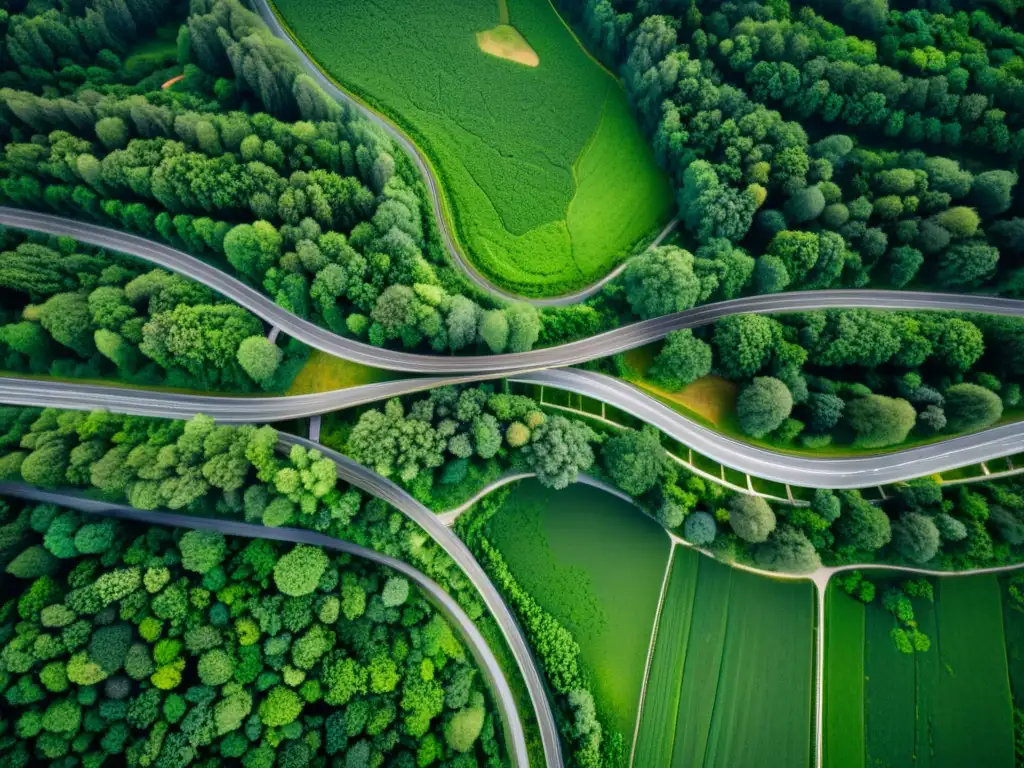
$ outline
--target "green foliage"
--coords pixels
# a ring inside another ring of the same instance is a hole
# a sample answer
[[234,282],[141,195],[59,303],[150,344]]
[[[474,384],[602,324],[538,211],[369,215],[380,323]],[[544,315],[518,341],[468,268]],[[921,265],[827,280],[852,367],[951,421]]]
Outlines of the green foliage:
[[990,426],[1002,417],[1003,405],[999,396],[989,390],[975,384],[961,383],[949,387],[945,392],[945,409],[948,430],[956,432],[971,431]]
[[763,437],[777,428],[787,419],[792,410],[793,400],[790,391],[784,383],[778,379],[769,377],[755,377],[748,386],[743,389],[738,399],[736,408],[741,429],[747,434],[758,438]]
[[280,558],[274,568],[273,573],[275,585],[284,594],[295,597],[313,593],[329,563],[328,559],[321,549],[304,545],[296,545],[292,550]]
[[774,512],[769,504],[761,497],[738,494],[734,494],[729,501],[729,523],[735,533],[744,540],[753,543],[764,542],[776,527],[776,520]]
[[694,337],[691,329],[669,332],[661,349],[648,372],[650,379],[669,390],[678,390],[695,380],[708,374],[712,366],[712,348],[705,342]]
[[871,394],[848,402],[845,411],[845,419],[856,434],[856,445],[866,448],[878,448],[899,444],[905,440],[916,420],[916,414],[910,403],[902,399]]
[[605,443],[602,450],[602,458],[605,468],[618,487],[632,496],[640,496],[652,488],[667,469],[668,458],[660,443],[660,433],[647,424],[641,431],[630,430],[614,436]]

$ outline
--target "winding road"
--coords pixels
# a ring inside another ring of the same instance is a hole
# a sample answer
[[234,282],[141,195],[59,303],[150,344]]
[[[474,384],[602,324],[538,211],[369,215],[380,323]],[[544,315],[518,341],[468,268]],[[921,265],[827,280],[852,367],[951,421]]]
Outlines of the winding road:
[[347,553],[383,565],[404,575],[417,584],[432,603],[445,614],[451,623],[458,628],[478,665],[484,673],[501,713],[508,748],[515,766],[529,768],[525,736],[512,693],[496,658],[477,627],[455,600],[440,585],[406,562],[349,542],[309,530],[285,527],[272,527],[219,518],[209,518],[159,511],[145,511],[126,505],[94,499],[75,489],[45,490],[23,483],[0,483],[0,495],[31,501],[56,504],[82,512],[144,524],[216,531],[226,535],[305,544]]
[[269,324],[312,347],[349,360],[384,369],[423,374],[503,374],[572,365],[607,356],[655,341],[675,330],[702,326],[734,314],[768,314],[836,308],[868,308],[886,310],[938,310],[1024,316],[1024,300],[966,294],[850,289],[793,292],[746,297],[709,304],[657,318],[633,323],[583,340],[527,352],[469,356],[445,356],[384,349],[338,335],[307,320],[297,317],[254,289],[216,267],[169,246],[148,239],[109,228],[52,215],[0,206],[0,225],[74,238],[81,242],[131,255],[198,281],[254,313]]
[[[765,449],[727,436],[696,423],[629,384],[607,375],[575,369],[552,369],[511,375],[512,381],[556,387],[598,399],[632,415],[714,461],[748,475],[800,487],[839,489],[867,488],[912,479],[1019,453],[1024,445],[1024,420],[965,435],[891,452],[844,458],[819,458]],[[103,409],[132,415],[187,419],[201,412],[223,423],[255,423],[278,422],[330,412],[448,384],[479,379],[435,377],[378,383],[308,395],[255,397],[201,395],[0,376],[0,402],[16,405],[81,410]]]

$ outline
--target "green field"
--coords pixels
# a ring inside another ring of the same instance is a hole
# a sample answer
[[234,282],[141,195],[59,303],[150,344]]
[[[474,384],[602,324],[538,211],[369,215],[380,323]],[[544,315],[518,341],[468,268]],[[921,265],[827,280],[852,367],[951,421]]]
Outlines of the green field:
[[659,627],[633,762],[634,766],[760,768],[808,766],[811,760],[812,731],[814,594],[810,582],[779,582],[736,570],[679,546],[676,551]]
[[836,625],[827,632],[825,757],[828,768],[900,768],[911,765],[928,768],[957,768],[961,766],[1012,767],[1014,763],[1012,711],[1000,587],[996,576],[987,575],[935,580],[935,604],[914,600],[915,616],[922,631],[932,637],[929,651],[906,656],[898,652],[888,634],[895,622],[878,601],[863,607],[841,594],[830,595],[827,621]]
[[539,603],[574,634],[581,647],[583,661],[592,679],[592,687],[600,710],[628,740],[633,732],[650,637],[670,547],[668,538],[659,526],[626,502],[597,489],[580,485],[556,493],[532,481],[524,481],[515,488],[502,508],[488,524],[485,533],[499,549],[518,581],[533,594]]
[[375,368],[334,356],[314,349],[286,392],[287,395],[299,395],[330,391],[398,379],[403,374]]
[[[392,0],[386,4],[367,0],[274,0],[282,17],[306,50],[341,85],[396,122],[426,154],[441,181],[448,214],[470,259],[483,274],[509,289],[532,296],[564,293],[601,277],[671,217],[672,198],[667,179],[657,168],[653,153],[630,114],[622,87],[588,54],[546,0],[508,0],[509,21],[540,60],[535,67],[483,52],[476,36],[500,25],[499,3],[482,0]],[[511,35],[496,31],[510,45]]]

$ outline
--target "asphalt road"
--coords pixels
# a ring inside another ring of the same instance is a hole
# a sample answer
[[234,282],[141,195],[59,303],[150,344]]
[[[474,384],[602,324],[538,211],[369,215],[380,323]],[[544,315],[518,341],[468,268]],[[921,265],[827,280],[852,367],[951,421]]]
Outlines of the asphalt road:
[[[768,450],[724,435],[688,419],[629,384],[606,375],[574,369],[552,369],[511,375],[513,381],[546,385],[586,395],[621,409],[709,458],[745,474],[801,487],[841,489],[864,488],[911,479],[1018,453],[1024,443],[1024,422],[1007,424],[921,446],[851,458],[818,458]],[[325,413],[466,379],[437,377],[373,384],[310,395],[267,397],[212,396],[122,388],[100,385],[0,377],[0,403],[79,410],[104,409],[128,414],[187,419],[200,411],[224,423],[253,423],[276,422]]]
[[87,513],[145,524],[217,531],[226,535],[305,544],[347,553],[385,566],[402,574],[415,583],[460,632],[478,665],[485,675],[501,714],[505,730],[506,744],[515,765],[521,768],[530,768],[525,737],[512,692],[492,651],[476,626],[459,605],[442,587],[418,570],[403,561],[355,544],[312,531],[285,527],[270,527],[226,519],[200,517],[169,512],[140,510],[130,506],[93,499],[74,489],[44,490],[22,483],[0,483],[0,495],[32,501],[55,504]]
[[[423,179],[430,198],[434,216],[445,247],[453,263],[478,287],[488,293],[506,300],[527,302],[537,307],[567,305],[581,301],[597,293],[624,269],[627,262],[621,264],[604,277],[581,290],[560,296],[540,299],[525,297],[505,290],[493,283],[478,271],[462,252],[444,214],[439,184],[427,159],[411,139],[388,119],[335,85],[307,55],[286,30],[266,0],[252,0],[255,8],[272,33],[295,52],[306,72],[328,95],[347,108],[355,110],[371,123],[381,129],[412,158]],[[656,247],[676,228],[679,219],[674,218],[662,229],[648,247]]]
[[125,253],[195,279],[251,311],[269,324],[315,348],[343,358],[376,367],[412,373],[457,374],[500,374],[571,365],[610,355],[663,338],[673,330],[706,325],[728,315],[748,313],[765,314],[833,308],[966,311],[1005,315],[1024,316],[1024,300],[965,294],[872,290],[832,290],[793,292],[747,297],[709,304],[654,319],[638,322],[572,343],[521,353],[474,356],[447,356],[383,349],[337,335],[289,312],[259,292],[213,266],[172,247],[120,231],[51,215],[0,206],[0,225],[72,237],[86,243]]

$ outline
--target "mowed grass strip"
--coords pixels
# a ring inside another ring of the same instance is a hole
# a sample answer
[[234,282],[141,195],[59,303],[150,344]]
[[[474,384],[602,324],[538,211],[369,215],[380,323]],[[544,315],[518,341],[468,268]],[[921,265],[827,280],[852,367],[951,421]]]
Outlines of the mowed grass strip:
[[590,674],[598,707],[628,743],[633,734],[650,639],[671,543],[662,528],[628,503],[598,489],[579,484],[555,493],[532,480],[519,484],[499,512],[487,523],[487,536],[502,553],[516,578],[538,601],[573,633],[580,645],[583,660]]
[[678,545],[675,552],[658,626],[634,754],[633,766],[667,766],[671,763],[679,706],[679,700],[690,632],[699,565],[702,556],[694,551]]
[[939,768],[956,768],[972,765],[994,768],[1014,765],[1014,734],[999,585],[995,574],[968,577],[939,579],[936,594],[936,611],[938,619],[938,648],[940,660],[936,702],[932,711],[934,755],[933,765]]
[[826,603],[826,615],[823,755],[825,768],[865,768],[864,739],[864,683],[865,605],[834,585],[828,588]]
[[310,54],[335,80],[396,122],[427,155],[442,184],[446,206],[467,254],[479,270],[504,287],[531,295],[561,294],[599,278],[669,219],[672,200],[667,179],[656,166],[652,150],[629,113],[623,89],[580,45],[547,0],[509,0],[509,21],[538,59],[535,67],[482,52],[477,36],[503,23],[496,3],[477,0],[362,0],[274,0],[283,18]]
[[742,571],[733,572],[725,646],[715,706],[703,765],[707,768],[797,768],[811,764],[813,693],[814,625],[814,589],[809,581],[777,581]]
[[[718,692],[734,570],[702,556],[698,569],[698,582],[680,694],[675,736],[671,765],[675,768],[689,768],[703,764]],[[734,734],[733,738],[741,738],[740,734]]]

